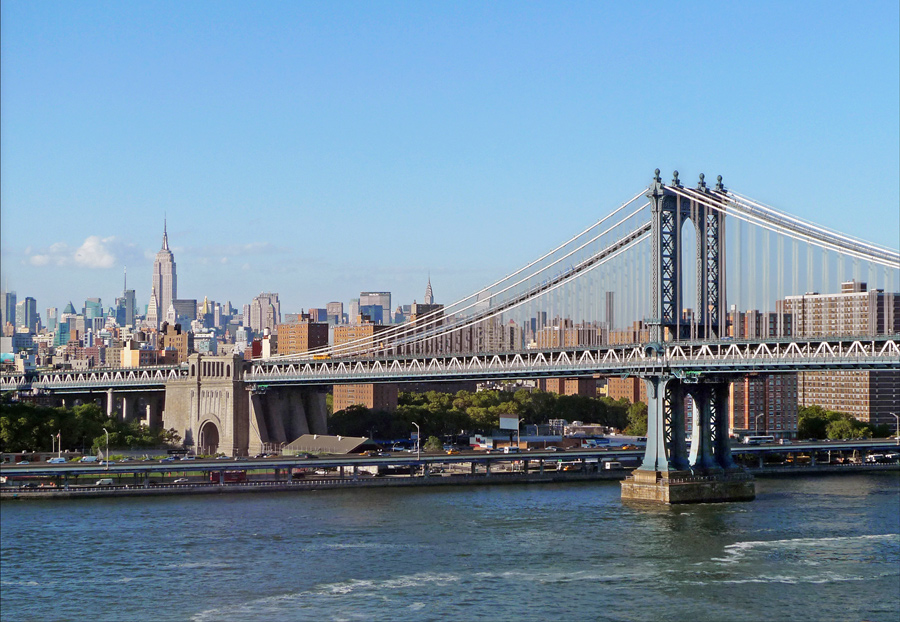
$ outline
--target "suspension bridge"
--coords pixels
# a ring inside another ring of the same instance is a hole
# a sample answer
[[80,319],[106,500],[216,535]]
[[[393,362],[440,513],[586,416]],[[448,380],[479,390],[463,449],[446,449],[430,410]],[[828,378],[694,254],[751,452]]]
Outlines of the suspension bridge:
[[[681,183],[677,170],[666,184],[656,169],[651,184],[570,239],[521,268],[457,302],[446,305],[421,305],[405,324],[377,326],[304,353],[243,362],[233,357],[193,357],[187,365],[163,369],[53,371],[1,377],[0,388],[58,393],[167,391],[166,404],[191,411],[178,419],[196,434],[203,423],[201,379],[212,377],[233,383],[229,400],[237,401],[238,383],[250,393],[248,410],[252,428],[255,396],[273,389],[294,387],[313,390],[324,385],[555,377],[638,376],[646,384],[649,410],[648,443],[643,465],[623,487],[624,496],[676,502],[667,480],[678,481],[685,500],[752,497],[752,483],[741,477],[728,478],[737,471],[730,454],[727,409],[729,383],[750,374],[838,370],[900,371],[900,303],[893,294],[900,282],[900,253],[793,216],[726,188],[721,177],[710,187],[702,174],[694,188]],[[868,291],[888,297],[873,321],[808,325],[797,322],[797,309],[810,293],[837,293],[847,280],[867,283]],[[307,414],[307,429],[322,428],[321,403],[306,396],[274,418],[297,418],[288,411],[297,406]],[[197,384],[197,397],[169,400],[169,386],[180,384],[187,387]],[[764,312],[770,320],[764,329],[746,326],[746,310]],[[254,432],[261,437],[283,425],[270,416]],[[246,433],[234,432],[235,451],[246,451]],[[692,419],[689,453],[685,430],[687,397]],[[243,415],[243,407],[231,405],[229,416]],[[207,419],[222,427],[228,416]],[[697,478],[694,488],[682,485]]]

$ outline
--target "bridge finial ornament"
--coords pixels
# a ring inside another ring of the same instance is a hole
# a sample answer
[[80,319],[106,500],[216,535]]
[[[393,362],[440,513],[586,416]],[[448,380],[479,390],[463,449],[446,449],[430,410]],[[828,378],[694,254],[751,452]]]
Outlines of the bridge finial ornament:
[[704,173],[700,173],[699,176],[698,190],[703,191],[707,190],[706,189],[705,177]]
[[717,178],[716,190],[720,192],[725,192],[725,190],[724,186],[722,182],[723,178],[722,175],[718,175]]
[[655,172],[654,182],[658,183],[662,183],[661,180],[660,173],[660,169],[656,167]]
[[676,169],[673,173],[673,177],[672,184],[674,186],[680,186],[679,173]]

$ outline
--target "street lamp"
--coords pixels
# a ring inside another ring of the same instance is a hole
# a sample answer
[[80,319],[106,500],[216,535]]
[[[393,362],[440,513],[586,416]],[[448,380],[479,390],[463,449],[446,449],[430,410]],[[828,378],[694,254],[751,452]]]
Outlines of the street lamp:
[[414,422],[411,423],[416,427],[417,431],[416,444],[417,457],[417,461],[420,461],[420,440],[421,436],[420,432],[420,428],[418,424]]
[[755,421],[755,429],[756,435],[759,435],[759,428],[758,424],[760,417],[764,417],[764,413],[761,413],[756,416]]
[[109,469],[109,434],[106,428],[102,428],[106,434],[106,452],[105,467],[108,472]]
[[896,433],[895,431],[896,442],[899,446],[900,444],[900,415],[899,415],[895,413],[888,413],[895,417],[894,418],[897,422]]
[[51,434],[51,444],[52,442],[51,449],[51,454],[54,450],[55,446],[55,440],[56,440],[55,436]]

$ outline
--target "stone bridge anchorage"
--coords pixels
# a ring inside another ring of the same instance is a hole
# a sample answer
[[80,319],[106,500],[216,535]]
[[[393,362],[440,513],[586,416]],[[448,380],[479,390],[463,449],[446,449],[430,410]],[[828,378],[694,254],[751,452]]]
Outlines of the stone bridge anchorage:
[[181,434],[187,446],[193,446],[197,453],[208,454],[222,453],[229,456],[241,456],[252,455],[274,445],[286,444],[306,433],[327,434],[326,392],[324,388],[308,388],[296,386],[262,387],[243,381],[244,363],[240,356],[215,356],[195,354],[189,357],[186,374],[176,379],[169,379],[165,385],[165,408],[162,418],[162,425],[167,428],[173,428]]

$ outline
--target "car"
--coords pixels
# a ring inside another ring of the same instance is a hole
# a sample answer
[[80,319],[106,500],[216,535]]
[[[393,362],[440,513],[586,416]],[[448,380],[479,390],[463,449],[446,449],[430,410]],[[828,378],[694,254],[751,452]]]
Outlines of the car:
[[182,460],[191,461],[195,460],[196,459],[195,456],[186,456],[182,458]]
[[60,457],[56,457],[54,458],[50,458],[47,462],[50,464],[62,464],[66,463],[67,459]]
[[230,457],[223,455],[219,455],[221,456],[216,456],[216,459],[219,460],[228,460],[229,458]]
[[34,482],[29,482],[20,486],[20,489],[31,489],[38,488],[38,484]]
[[121,463],[125,463],[133,461],[133,459],[129,457],[124,457],[117,462]]
[[170,456],[168,457],[162,458],[158,461],[163,462],[174,462],[175,460],[175,458]]
[[446,452],[447,455],[459,455],[460,453],[458,450],[454,449],[450,448],[452,449],[448,449]]
[[565,451],[565,449],[557,446],[550,446],[545,448],[546,451],[554,452]]
[[173,483],[176,484],[188,483],[189,482],[188,478],[179,478],[175,480],[174,479]]
[[30,463],[30,461],[26,460],[22,460],[18,462],[17,461],[16,465],[29,465]]
[[373,450],[368,450],[370,451],[366,451],[361,454],[365,457],[374,457],[378,456],[378,452]]

